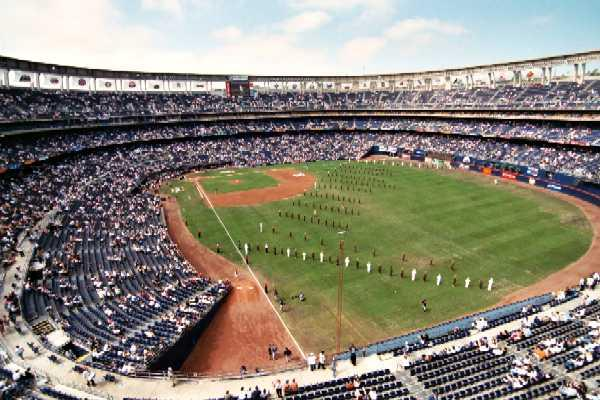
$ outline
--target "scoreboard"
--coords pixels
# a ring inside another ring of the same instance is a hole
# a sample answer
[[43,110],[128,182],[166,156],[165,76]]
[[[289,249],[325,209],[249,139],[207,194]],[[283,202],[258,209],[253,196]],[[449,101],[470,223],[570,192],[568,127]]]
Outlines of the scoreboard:
[[250,96],[251,93],[250,90],[252,86],[247,76],[237,75],[229,76],[226,82],[226,93],[228,97],[245,97]]

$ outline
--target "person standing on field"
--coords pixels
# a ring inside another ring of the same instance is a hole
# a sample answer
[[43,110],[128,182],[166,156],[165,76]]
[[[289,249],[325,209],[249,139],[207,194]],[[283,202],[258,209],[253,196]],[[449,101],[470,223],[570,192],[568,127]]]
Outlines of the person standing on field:
[[357,365],[357,353],[356,355],[357,350],[355,346],[352,343],[349,349],[350,353],[350,360],[352,365],[355,366]]
[[310,353],[307,358],[307,362],[310,369],[310,371],[315,371],[316,367],[316,355],[315,357],[314,353]]
[[324,351],[322,351],[319,353],[318,360],[318,369],[325,369],[326,357]]

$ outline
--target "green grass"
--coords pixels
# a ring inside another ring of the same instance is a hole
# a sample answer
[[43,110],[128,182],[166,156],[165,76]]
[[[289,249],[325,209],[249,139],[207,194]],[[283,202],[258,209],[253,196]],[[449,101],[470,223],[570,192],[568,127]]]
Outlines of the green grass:
[[208,171],[205,173],[199,173],[197,176],[203,177],[202,184],[203,188],[209,193],[225,193],[237,191],[244,191],[252,189],[277,186],[278,182],[276,179],[264,173],[264,169],[246,169],[242,170],[236,169],[230,170]]
[[[315,175],[320,183],[316,193],[328,194],[327,198],[304,196],[259,206],[224,208],[216,209],[235,240],[252,244],[251,264],[261,281],[266,281],[288,300],[290,307],[283,317],[294,335],[307,351],[332,350],[335,344],[335,315],[338,277],[335,263],[340,239],[345,240],[345,254],[351,258],[351,266],[345,269],[343,343],[364,344],[461,316],[493,305],[509,292],[537,281],[580,257],[590,245],[592,234],[588,221],[576,207],[549,195],[503,183],[496,185],[482,176],[399,166],[332,162],[320,162],[292,167]],[[191,183],[176,181],[164,185],[163,191],[171,194],[170,187],[179,186],[184,190],[175,194],[191,232],[203,231],[202,242],[212,248],[219,241],[226,256],[236,262],[240,262],[239,256],[211,211],[200,200]],[[335,261],[331,264],[273,255],[274,247],[295,249],[309,253],[323,251]],[[486,283],[490,276],[495,279],[494,291],[479,290],[479,279]],[[308,300],[300,305],[291,299],[301,289]],[[361,192],[347,190],[350,182],[360,178]],[[308,221],[316,208],[321,225],[302,221],[305,215]],[[427,314],[421,311],[419,303],[424,297],[428,300],[431,310]],[[338,214],[337,207],[346,204],[355,215]],[[256,244],[263,248],[265,241],[271,246],[270,254],[256,251]],[[357,199],[355,204],[336,200],[338,195]],[[419,271],[414,283],[408,278],[413,267]],[[440,287],[435,286],[435,277],[440,272],[444,280]],[[467,276],[472,280],[471,288],[465,290],[463,282]],[[367,274],[365,264],[369,260],[373,265],[373,273]],[[284,216],[286,212],[301,215],[301,220]],[[258,231],[258,222],[264,223],[264,233]],[[327,175],[336,169],[338,174],[335,178]],[[361,264],[357,270],[354,261],[358,259]],[[369,190],[368,181],[377,185]],[[330,226],[332,219],[336,221],[336,228]],[[456,275],[457,287],[451,285]],[[384,273],[377,273],[380,264]]]

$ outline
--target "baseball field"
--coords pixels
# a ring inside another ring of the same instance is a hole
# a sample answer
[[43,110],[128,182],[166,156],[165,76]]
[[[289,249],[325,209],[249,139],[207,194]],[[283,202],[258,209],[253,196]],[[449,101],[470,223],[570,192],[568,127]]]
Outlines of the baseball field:
[[[343,343],[361,345],[448,320],[492,306],[509,293],[529,285],[575,261],[587,251],[592,239],[592,228],[578,207],[550,195],[468,173],[402,166],[399,161],[376,164],[340,161],[263,167],[254,169],[218,170],[188,174],[185,179],[165,183],[160,191],[176,198],[189,231],[204,245],[242,266],[247,244],[249,264],[262,285],[267,284],[270,297],[275,304],[274,290],[287,303],[281,317],[305,351],[334,350],[338,268],[344,268]],[[420,302],[427,299],[428,311],[423,313]],[[299,302],[297,296],[302,291],[306,301]],[[494,280],[491,290],[487,291],[490,278]],[[340,255],[340,243],[343,239],[344,245]]]

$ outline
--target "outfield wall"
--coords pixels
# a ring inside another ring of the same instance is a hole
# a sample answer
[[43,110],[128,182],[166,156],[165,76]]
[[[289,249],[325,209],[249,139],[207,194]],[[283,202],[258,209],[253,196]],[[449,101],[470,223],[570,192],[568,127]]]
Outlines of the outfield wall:
[[532,169],[526,166],[511,165],[509,169],[494,169],[488,166],[491,162],[487,160],[472,160],[470,164],[466,164],[456,161],[452,163],[453,167],[466,169],[487,175],[499,177],[505,179],[518,181],[539,187],[573,196],[600,207],[600,189],[595,186],[580,181],[576,178],[568,175],[557,173],[553,174],[543,170],[537,170],[534,175]]
[[[489,328],[505,323],[510,322],[505,318],[512,316],[513,321],[515,315],[522,317],[519,313],[524,307],[529,306],[541,307],[547,305],[554,305],[559,304],[550,293],[518,302],[474,314],[429,328],[416,331],[390,339],[374,343],[359,349],[357,353],[358,357],[367,357],[372,355],[390,352],[399,349],[409,347],[411,352],[433,345],[438,345],[461,337],[466,336],[465,332],[473,328],[473,323],[480,318],[484,318],[489,324]],[[350,352],[345,352],[336,356],[336,360],[345,360],[350,358]],[[578,296],[577,292],[571,292],[560,303],[572,300]],[[428,343],[423,344],[421,338],[425,335],[429,338]],[[463,332],[463,336],[458,336],[458,332]]]

